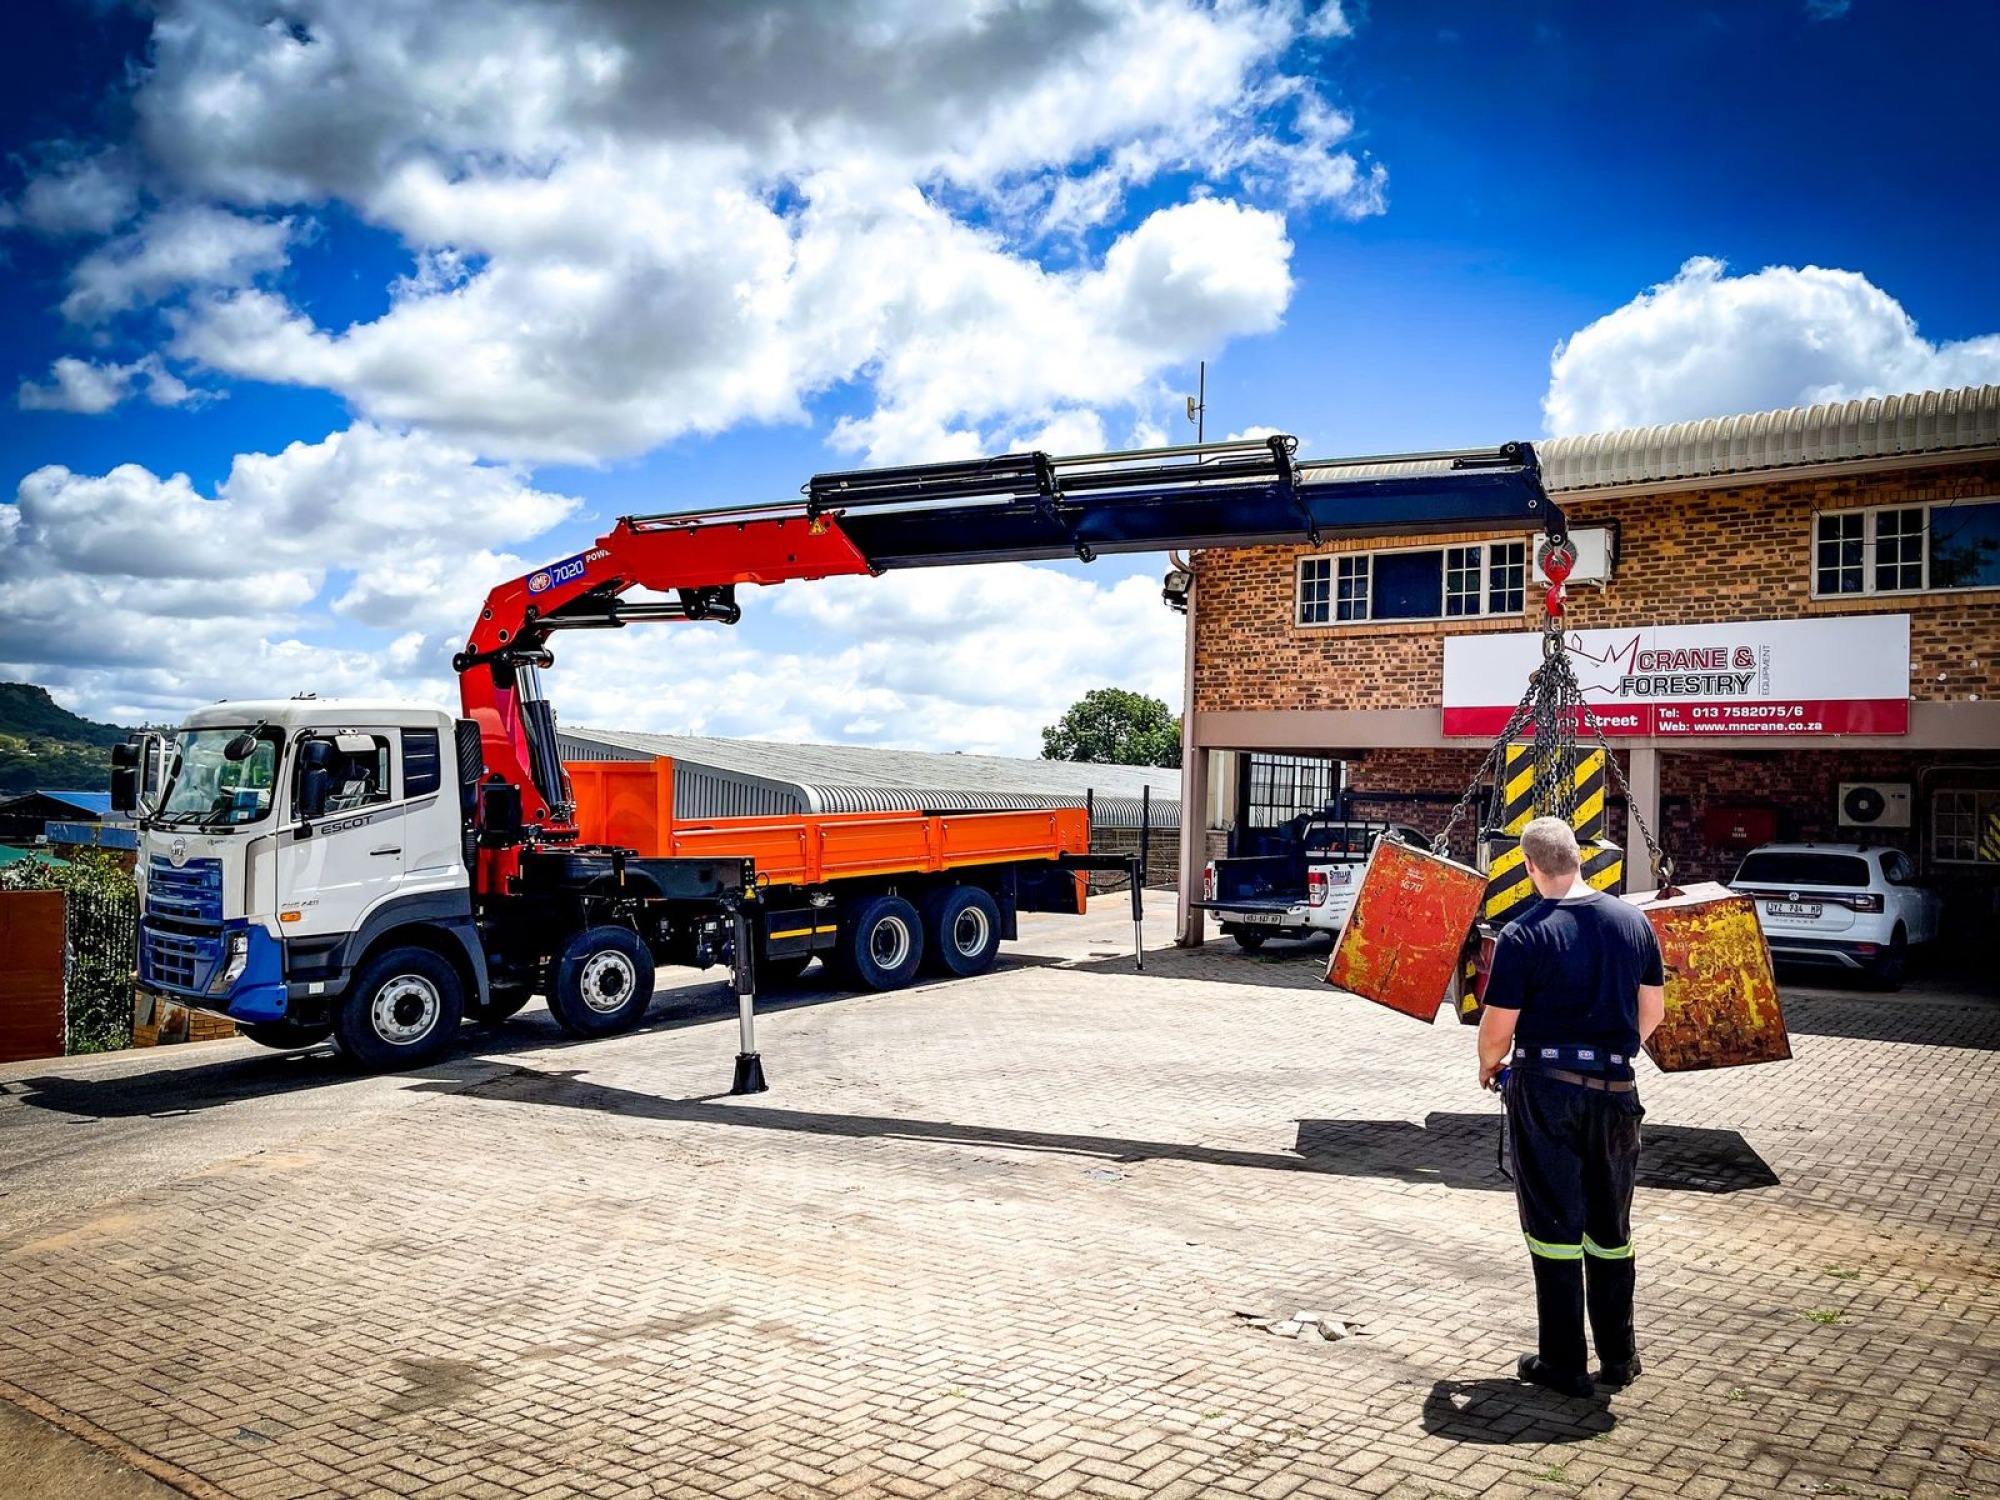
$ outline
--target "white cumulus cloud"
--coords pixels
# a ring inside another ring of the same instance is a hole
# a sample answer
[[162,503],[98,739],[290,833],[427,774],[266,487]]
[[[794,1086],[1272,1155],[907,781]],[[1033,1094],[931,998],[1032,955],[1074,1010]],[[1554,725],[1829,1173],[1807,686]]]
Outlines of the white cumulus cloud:
[[102,362],[63,356],[53,362],[48,382],[23,381],[17,392],[18,405],[25,410],[52,410],[94,415],[113,409],[141,388],[152,403],[163,406],[183,405],[197,400],[201,395],[173,374],[159,356],[150,354],[130,363]]
[[237,286],[259,273],[284,265],[293,223],[288,218],[274,221],[248,218],[207,205],[181,205],[155,214],[83,258],[71,271],[69,292],[61,305],[64,316],[79,324],[100,324],[115,314],[154,302],[183,288]]
[[1672,422],[1900,392],[2000,381],[2000,334],[1941,344],[1926,340],[1898,301],[1857,272],[1816,267],[1772,267],[1732,277],[1721,260],[1696,256],[1673,277],[1567,338],[1552,356],[1550,385],[1542,403],[1547,432],[1562,435]]
[[[470,453],[428,436],[391,434],[363,425],[275,453],[241,455],[212,496],[200,493],[185,474],[162,476],[130,463],[93,476],[50,465],[22,479],[12,505],[0,506],[0,673],[70,688],[92,707],[135,701],[134,682],[180,709],[208,698],[283,695],[300,690],[416,688],[437,695],[450,682],[445,664],[491,585],[526,570],[522,560],[493,547],[538,536],[573,515],[576,501],[533,488],[516,469],[474,462]],[[422,648],[396,656],[329,644],[331,617],[317,602],[332,587],[332,613],[381,630],[420,634]]]
[[[161,302],[172,305],[172,355],[223,375],[335,390],[368,420],[433,428],[492,457],[590,462],[641,453],[679,435],[801,419],[821,393],[859,383],[875,401],[841,436],[876,459],[967,451],[991,434],[1148,402],[1162,370],[1276,326],[1292,292],[1284,209],[1362,216],[1382,211],[1384,171],[1350,149],[1353,122],[1293,59],[1349,32],[1341,6],[1140,0],[917,7],[894,0],[817,0],[764,6],[513,0],[295,0],[279,19],[251,0],[164,0],[132,102],[140,154],[168,204],[86,255],[73,269],[65,316],[91,327]],[[330,202],[397,236],[414,258],[381,314],[343,323],[259,279],[283,264],[298,223]],[[1197,186],[1095,247],[1041,236],[1117,226],[1129,191],[1171,172]]]

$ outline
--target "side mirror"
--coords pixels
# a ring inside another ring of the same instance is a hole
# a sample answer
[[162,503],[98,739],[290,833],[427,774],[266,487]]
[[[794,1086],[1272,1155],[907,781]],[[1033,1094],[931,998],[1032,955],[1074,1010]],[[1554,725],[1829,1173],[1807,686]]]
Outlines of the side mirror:
[[254,754],[258,743],[257,735],[250,732],[245,732],[231,739],[224,748],[223,756],[226,761],[234,763],[245,761]]
[[301,820],[312,820],[323,816],[331,793],[331,775],[330,766],[334,748],[325,741],[312,739],[301,745],[297,793],[297,811]]
[[112,767],[110,791],[112,810],[119,812],[134,812],[139,804],[139,769],[140,747],[136,742],[126,741],[113,746],[111,755]]

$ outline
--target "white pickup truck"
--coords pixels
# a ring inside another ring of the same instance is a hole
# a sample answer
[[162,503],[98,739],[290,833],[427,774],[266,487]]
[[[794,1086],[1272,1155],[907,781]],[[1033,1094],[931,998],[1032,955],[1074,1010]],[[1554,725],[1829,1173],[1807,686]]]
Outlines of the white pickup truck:
[[1289,852],[1219,859],[1205,866],[1202,907],[1244,950],[1256,951],[1271,937],[1303,938],[1316,933],[1336,934],[1346,921],[1367,859],[1377,840],[1389,832],[1415,848],[1429,850],[1432,843],[1421,831],[1406,825],[1315,817],[1305,820]]

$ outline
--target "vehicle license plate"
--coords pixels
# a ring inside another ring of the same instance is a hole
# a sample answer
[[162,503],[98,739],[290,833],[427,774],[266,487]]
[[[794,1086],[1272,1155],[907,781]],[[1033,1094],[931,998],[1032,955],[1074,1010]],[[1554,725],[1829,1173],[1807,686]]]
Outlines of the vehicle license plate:
[[1765,908],[1768,915],[1775,916],[1814,919],[1821,917],[1823,908],[1821,903],[1791,902],[1767,902]]
[[1263,912],[1240,913],[1234,920],[1252,924],[1281,925],[1283,918],[1282,914]]

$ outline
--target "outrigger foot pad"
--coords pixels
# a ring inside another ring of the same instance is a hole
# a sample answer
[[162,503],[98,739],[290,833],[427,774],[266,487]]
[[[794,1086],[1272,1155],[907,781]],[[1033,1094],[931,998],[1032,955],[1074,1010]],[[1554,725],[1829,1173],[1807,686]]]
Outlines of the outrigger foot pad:
[[735,1096],[769,1091],[762,1066],[760,1054],[754,1053],[739,1053],[736,1058],[734,1077],[730,1093]]

